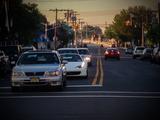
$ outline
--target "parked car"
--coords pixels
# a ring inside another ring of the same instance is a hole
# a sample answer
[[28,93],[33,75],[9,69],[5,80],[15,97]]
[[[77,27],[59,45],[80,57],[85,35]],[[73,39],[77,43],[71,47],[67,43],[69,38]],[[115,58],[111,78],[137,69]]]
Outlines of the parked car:
[[54,87],[56,86],[62,89],[64,87],[66,80],[66,76],[65,65],[63,65],[67,63],[61,61],[60,59],[60,55],[55,51],[51,51],[47,50],[40,51],[36,50],[38,51],[32,51],[24,52],[20,57],[17,62],[15,67],[13,68],[11,80],[12,85],[12,89],[13,91],[18,89],[22,87],[37,86],[49,86]]
[[21,51],[21,45],[10,45],[8,46],[1,46],[0,49],[1,50],[5,51],[4,52],[9,58],[10,63],[12,67],[13,67],[18,59],[19,55],[20,57]]
[[125,54],[133,54],[133,48],[129,47],[131,48],[126,48],[125,50]]
[[84,60],[87,61],[88,65],[92,65],[92,55],[90,53],[88,48],[77,48],[79,53]]
[[7,74],[11,72],[11,68],[9,62],[9,60],[8,55],[7,57],[3,51],[0,51],[0,78],[3,78],[7,75],[9,75]]
[[141,57],[139,58],[142,60],[151,60],[152,56],[151,57],[153,49],[151,48],[145,48],[143,51],[143,53]]
[[156,56],[156,63],[160,64],[160,48]]
[[143,50],[146,48],[143,46],[136,46],[133,51],[133,59],[137,59],[135,58],[140,57],[143,55]]
[[59,54],[72,53],[79,54],[78,49],[76,48],[60,48],[57,50]]
[[65,54],[61,54],[63,60],[67,61],[69,62],[65,65],[66,67],[67,75],[68,77],[71,76],[73,77],[78,76],[86,78],[88,77],[88,70],[87,63],[83,60],[79,54],[71,53],[67,53]]
[[107,48],[104,54],[105,60],[107,60],[109,58],[115,58],[119,60],[120,60],[120,50],[119,52],[118,48]]
[[156,63],[160,62],[159,61],[159,55],[160,47],[155,47],[153,50],[151,57],[152,56],[151,62]]

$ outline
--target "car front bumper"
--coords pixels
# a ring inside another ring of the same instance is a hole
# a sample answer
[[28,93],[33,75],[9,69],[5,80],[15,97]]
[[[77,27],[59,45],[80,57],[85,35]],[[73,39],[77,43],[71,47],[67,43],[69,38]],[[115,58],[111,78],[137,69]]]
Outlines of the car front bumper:
[[12,82],[11,82],[13,87],[17,87],[32,86],[59,86],[63,84],[63,78],[61,76],[57,76],[55,77],[30,77],[16,78],[12,78]]

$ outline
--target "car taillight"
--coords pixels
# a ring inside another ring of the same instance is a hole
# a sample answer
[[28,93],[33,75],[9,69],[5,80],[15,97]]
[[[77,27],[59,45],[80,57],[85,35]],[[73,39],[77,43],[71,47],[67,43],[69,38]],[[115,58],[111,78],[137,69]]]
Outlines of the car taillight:
[[108,50],[107,52],[106,50],[105,54],[109,54]]

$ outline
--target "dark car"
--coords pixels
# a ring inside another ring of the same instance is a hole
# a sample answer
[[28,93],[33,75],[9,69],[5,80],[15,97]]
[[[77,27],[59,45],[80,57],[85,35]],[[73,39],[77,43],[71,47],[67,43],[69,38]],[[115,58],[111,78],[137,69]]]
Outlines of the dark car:
[[4,52],[0,50],[0,78],[2,78],[6,76],[6,73],[7,75],[10,71],[11,73],[11,70],[8,59],[8,55],[7,57]]
[[126,48],[125,50],[125,54],[132,54],[133,52],[133,48]]
[[107,60],[109,58],[115,58],[119,60],[120,60],[120,51],[116,48],[107,48],[104,54],[105,60]]
[[152,53],[153,49],[151,48],[145,48],[143,51],[143,53],[141,57],[139,58],[142,60],[151,60],[152,56]]
[[17,61],[19,56],[21,53],[21,45],[9,45],[7,46],[2,46],[1,45],[0,50],[3,50],[5,54],[9,57],[9,59],[11,66],[14,66],[16,62]]

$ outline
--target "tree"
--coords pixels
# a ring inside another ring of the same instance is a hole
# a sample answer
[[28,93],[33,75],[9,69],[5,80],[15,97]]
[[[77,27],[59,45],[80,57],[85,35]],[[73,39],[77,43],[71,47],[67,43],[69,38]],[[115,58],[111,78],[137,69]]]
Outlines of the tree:
[[[85,25],[84,27],[83,25],[82,32],[83,38],[86,38],[87,37],[91,39],[91,38],[93,35],[97,36],[102,34],[102,31],[100,27],[96,26],[95,27],[90,25]],[[86,37],[86,35],[87,35],[87,36]]]
[[142,34],[142,25],[144,29],[144,31],[148,31],[152,23],[153,14],[152,10],[145,8],[147,7],[141,6],[136,6],[134,7],[130,7],[127,9],[125,10],[124,8],[122,11],[121,10],[119,14],[115,15],[113,23],[113,25],[108,28],[108,26],[105,31],[105,35],[110,36],[108,37],[113,37],[120,40],[120,41],[125,42],[131,42],[134,38],[134,41],[136,45],[140,45],[141,44]]
[[[0,7],[1,10],[2,8],[2,12],[0,12],[0,15],[2,15],[2,18],[0,18],[0,28],[2,28],[2,31],[0,31],[0,33],[4,34],[4,32],[6,35],[7,36],[3,36],[1,39],[7,38],[8,41],[18,41],[22,44],[26,44],[31,43],[32,40],[35,36],[37,31],[41,29],[40,23],[41,24],[42,22],[46,22],[46,20],[45,16],[40,13],[38,9],[36,4],[32,4],[28,3],[29,4],[22,3],[22,0],[3,0],[0,2],[2,6],[3,7]],[[8,25],[7,27],[9,28],[8,32],[5,32],[5,27],[6,21],[8,21]],[[7,13],[5,9],[5,8],[7,8]],[[8,18],[6,17],[7,15],[8,17]]]
[[17,14],[14,14],[13,19],[14,19],[13,26],[13,32],[15,32],[18,36],[18,38],[21,42],[23,44],[31,43],[32,39],[36,36],[36,32],[39,31],[41,30],[39,29],[42,29],[40,24],[46,22],[47,22],[45,16],[42,15],[39,11],[37,7],[37,4],[33,4],[27,3],[29,4],[21,4],[15,8],[15,11],[13,11]]
[[118,37],[117,36],[117,34],[113,26],[114,25],[109,25],[111,26],[106,27],[104,33],[105,37],[109,38],[110,39]]
[[[67,47],[67,44],[72,42],[74,37],[74,32],[72,28],[73,27],[71,27],[67,24],[64,22],[58,22],[58,27],[55,29],[57,30],[56,35],[57,39],[56,44],[56,49],[59,48],[63,47]],[[53,28],[53,25],[49,25],[48,28],[49,29],[48,33],[48,37],[50,41],[53,41],[54,33],[55,28]]]

